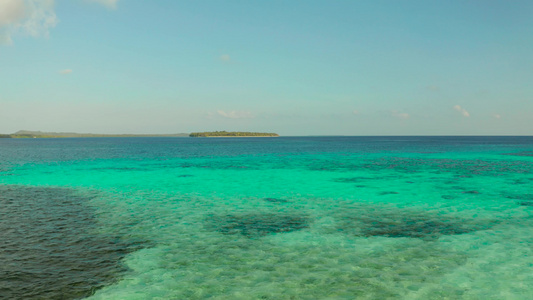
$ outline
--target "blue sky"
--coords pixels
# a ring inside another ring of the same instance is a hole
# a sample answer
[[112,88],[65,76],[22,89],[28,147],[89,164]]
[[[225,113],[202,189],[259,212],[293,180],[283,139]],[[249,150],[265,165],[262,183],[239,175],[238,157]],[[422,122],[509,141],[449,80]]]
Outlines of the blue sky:
[[168,133],[217,130],[264,131],[293,135],[532,135],[533,129],[533,1],[426,1],[231,1],[49,0],[0,0],[0,133],[10,133],[22,129],[29,130],[107,133]]

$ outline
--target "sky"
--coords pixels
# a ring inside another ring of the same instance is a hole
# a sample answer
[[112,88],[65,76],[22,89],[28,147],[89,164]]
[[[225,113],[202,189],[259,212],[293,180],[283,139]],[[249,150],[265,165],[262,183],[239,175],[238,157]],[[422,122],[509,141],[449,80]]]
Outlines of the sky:
[[243,1],[105,0],[0,0],[0,133],[12,133],[19,130],[92,133],[182,133],[217,130],[274,132],[284,135],[533,135],[533,1],[507,0],[415,0],[329,1],[299,0]]

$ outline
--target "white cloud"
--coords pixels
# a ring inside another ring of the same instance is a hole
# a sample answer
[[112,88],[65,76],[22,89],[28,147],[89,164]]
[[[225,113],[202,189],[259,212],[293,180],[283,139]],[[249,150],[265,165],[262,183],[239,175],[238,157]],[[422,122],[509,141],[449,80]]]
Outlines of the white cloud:
[[49,28],[53,28],[57,24],[58,20],[54,11],[54,0],[0,0],[0,44],[12,44],[12,36],[20,33],[30,35],[36,37],[40,36],[49,37]]
[[468,111],[467,111],[459,105],[456,105],[452,108],[455,110],[459,112],[465,117],[470,117],[470,115]]
[[87,1],[93,2],[104,5],[110,9],[116,9],[117,5],[117,4],[119,0],[87,0]]
[[392,116],[393,116],[397,118],[403,119],[407,119],[411,116],[407,113],[404,113],[394,110],[391,112]]
[[63,69],[65,70],[60,70],[59,73],[63,75],[69,74],[73,72],[71,69]]
[[218,109],[217,114],[226,118],[237,119],[246,119],[253,118],[254,116],[251,112],[247,111],[230,111],[226,112],[226,111],[219,110]]
[[501,115],[499,114],[494,114],[493,117],[497,119],[501,119]]
[[352,113],[354,115],[358,115],[359,113],[359,111],[357,110],[353,110]]
[[228,54],[224,54],[220,56],[220,60],[227,62],[231,60],[231,58]]
[[25,5],[23,1],[17,0],[0,0],[0,26],[7,25],[16,22],[24,17],[25,11]]

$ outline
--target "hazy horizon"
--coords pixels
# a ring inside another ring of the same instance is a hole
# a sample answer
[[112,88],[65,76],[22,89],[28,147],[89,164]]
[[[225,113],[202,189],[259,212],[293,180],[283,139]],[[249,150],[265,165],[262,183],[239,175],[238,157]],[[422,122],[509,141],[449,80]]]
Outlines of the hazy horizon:
[[528,135],[533,135],[533,54],[533,1],[448,1],[436,2],[414,1],[271,1],[267,2],[215,1],[196,2],[109,0],[7,0],[0,3],[0,133],[8,134],[21,130],[107,134],[165,134],[220,130],[233,131],[275,132],[284,136],[332,135],[351,136]]
[[[338,134],[325,134],[321,135],[311,134],[304,135],[280,135],[280,137],[500,137],[530,137],[532,136],[527,134],[521,135],[504,134],[502,135],[475,135],[471,134],[457,135],[448,135],[444,134],[440,135],[423,134],[419,135],[388,135],[384,134],[378,135],[360,135]],[[160,135],[189,134],[195,132],[169,132],[163,133],[159,132],[139,133],[134,133],[112,132],[108,133],[94,132],[74,132],[70,131],[52,132],[36,130],[18,130],[20,131],[8,133],[0,132],[0,134],[15,134],[19,132],[36,132],[45,133],[72,134],[76,134],[105,135]],[[189,137],[187,136],[176,136],[179,137]],[[213,132],[216,130],[210,130],[209,132]],[[227,131],[225,130],[217,130],[220,131]]]

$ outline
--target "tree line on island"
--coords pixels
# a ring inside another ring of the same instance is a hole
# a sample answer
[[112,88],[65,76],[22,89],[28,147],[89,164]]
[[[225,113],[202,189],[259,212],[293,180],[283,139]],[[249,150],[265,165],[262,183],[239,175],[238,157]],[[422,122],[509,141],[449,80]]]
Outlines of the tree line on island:
[[276,133],[272,133],[250,132],[235,132],[219,131],[216,131],[212,132],[194,132],[189,135],[191,137],[278,137],[280,136]]
[[100,137],[186,137],[189,135],[187,133],[165,134],[102,134],[84,133],[62,132],[51,132],[33,131],[21,130],[11,134],[0,134],[0,138],[77,138]]
[[230,132],[224,131],[202,132],[195,132],[188,134],[184,133],[172,134],[99,134],[83,133],[61,132],[52,132],[30,131],[22,130],[12,134],[0,134],[0,138],[56,138],[97,137],[187,137],[185,136],[194,137],[279,137],[278,133],[249,132]]

